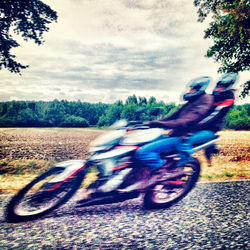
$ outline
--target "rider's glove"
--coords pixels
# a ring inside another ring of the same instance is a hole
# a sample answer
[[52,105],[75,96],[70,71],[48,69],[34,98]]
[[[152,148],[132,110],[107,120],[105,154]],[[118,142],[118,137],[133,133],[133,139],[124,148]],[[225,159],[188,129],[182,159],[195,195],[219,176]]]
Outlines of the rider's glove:
[[163,126],[163,124],[159,121],[152,121],[147,124],[147,125],[152,128],[158,128]]

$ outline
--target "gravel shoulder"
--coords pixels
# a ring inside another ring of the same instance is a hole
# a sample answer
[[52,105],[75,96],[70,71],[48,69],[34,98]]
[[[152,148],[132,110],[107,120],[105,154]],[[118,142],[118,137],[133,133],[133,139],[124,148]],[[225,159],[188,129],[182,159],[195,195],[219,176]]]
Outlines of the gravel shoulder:
[[1,207],[0,212],[0,249],[247,249],[248,243],[249,215],[246,210],[249,202],[247,194],[249,189],[250,180],[245,181],[198,183],[188,196],[175,205],[167,209],[153,210],[142,210],[142,198],[115,204],[89,207],[80,209],[75,208],[73,200],[46,217],[35,221],[16,224],[6,223],[3,216],[4,208],[10,196],[5,194],[0,196]]

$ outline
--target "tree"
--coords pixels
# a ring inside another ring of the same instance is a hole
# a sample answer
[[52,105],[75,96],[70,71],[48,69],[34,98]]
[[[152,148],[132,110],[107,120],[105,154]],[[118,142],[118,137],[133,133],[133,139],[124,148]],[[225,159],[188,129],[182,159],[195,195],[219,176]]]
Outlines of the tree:
[[121,116],[122,119],[125,119],[129,121],[133,121],[137,120],[136,117],[137,106],[138,107],[135,103],[129,103],[125,105],[122,111]]
[[154,97],[150,97],[148,102],[150,106],[151,105],[156,104],[156,98]]
[[242,85],[243,89],[240,95],[240,97],[244,98],[249,95],[250,85],[250,80],[249,80],[243,84]]
[[[213,21],[210,24],[209,28],[205,30],[205,38],[212,38],[214,41],[214,45],[208,49],[206,57],[214,57],[216,62],[220,62],[221,66],[219,67],[218,72],[237,72],[249,70],[250,50],[249,42],[250,26],[250,11],[249,0],[194,0],[194,4],[198,9],[198,21],[203,22],[210,13]],[[241,95],[242,98],[246,97],[249,93],[249,81],[242,85],[243,89]]]
[[136,95],[135,94],[133,95],[128,97],[125,103],[128,104],[132,103],[137,104],[138,102]]
[[15,60],[15,55],[11,54],[11,49],[20,46],[18,42],[14,39],[12,33],[22,36],[25,41],[32,40],[37,44],[40,45],[44,42],[43,37],[43,33],[49,30],[47,25],[53,21],[57,21],[57,14],[50,7],[39,0],[1,0],[0,3],[0,71],[4,67],[8,69],[11,72],[20,73],[21,69],[24,69],[28,67],[27,65],[23,65]]
[[122,110],[123,109],[122,106],[115,104],[114,104],[110,106],[106,113],[106,123],[107,125],[111,125],[115,122],[120,119]]
[[[106,118],[107,117],[103,114],[99,119],[97,125],[99,127],[107,126],[108,124]],[[1,122],[0,124],[1,126]]]
[[27,126],[31,127],[37,125],[38,121],[38,117],[36,115],[30,108],[28,108],[20,110],[17,117],[16,116],[16,121],[15,121],[17,126]]
[[61,126],[59,125],[63,122],[65,113],[65,109],[62,102],[58,101],[59,100],[54,100],[54,101],[49,103],[47,110],[45,112],[45,119],[47,123],[47,125],[52,126],[56,126],[54,127]]
[[139,97],[139,105],[147,104],[147,100],[146,97]]
[[245,108],[243,107],[236,108],[238,107],[234,108],[227,114],[225,124],[227,128],[229,128],[239,130],[249,130],[250,128],[250,119]]
[[250,104],[244,104],[243,106],[246,111],[247,111],[247,114],[250,118]]
[[88,121],[85,119],[81,117],[77,117],[77,116],[67,114],[64,116],[64,120],[61,122],[60,127],[88,127],[89,125]]

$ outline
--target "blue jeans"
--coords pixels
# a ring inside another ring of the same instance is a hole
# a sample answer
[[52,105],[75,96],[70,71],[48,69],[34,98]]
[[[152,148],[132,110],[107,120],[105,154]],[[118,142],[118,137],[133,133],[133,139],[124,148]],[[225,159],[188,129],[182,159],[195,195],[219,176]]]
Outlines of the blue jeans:
[[193,149],[194,146],[198,144],[203,144],[212,140],[215,136],[214,132],[207,130],[203,130],[205,131],[199,131],[193,134],[177,146],[177,149],[181,159],[180,160],[178,163],[179,166],[181,166],[185,163],[192,159],[191,155],[195,152]]
[[160,156],[161,153],[170,152],[174,150],[176,150],[177,145],[181,142],[181,138],[177,137],[168,137],[166,138],[160,139],[156,141],[152,142],[141,147],[136,153],[136,158],[146,165],[147,166],[149,166],[151,170],[155,170],[165,164],[165,160],[161,159]]
[[202,130],[204,131],[199,131],[193,134],[177,146],[178,151],[182,152],[186,152],[189,154],[194,154],[193,147],[198,144],[202,144],[208,142],[214,138],[215,136],[214,132],[213,132],[209,130]]
[[209,141],[215,137],[214,132],[207,130],[203,130],[205,131],[200,131],[195,133],[186,139],[183,139],[179,137],[169,137],[158,140],[150,143],[143,146],[136,152],[136,156],[138,160],[139,160],[147,166],[149,166],[151,170],[155,170],[165,164],[165,160],[161,159],[160,154],[163,153],[167,153],[175,150],[180,154],[181,159],[179,163],[180,165],[186,162],[190,159],[190,155],[194,153],[193,149],[193,145],[205,143]]

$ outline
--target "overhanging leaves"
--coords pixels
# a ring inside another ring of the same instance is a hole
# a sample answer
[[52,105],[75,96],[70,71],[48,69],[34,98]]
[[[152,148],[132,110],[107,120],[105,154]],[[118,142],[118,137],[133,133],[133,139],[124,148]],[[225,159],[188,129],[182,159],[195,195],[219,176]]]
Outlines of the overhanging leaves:
[[20,70],[29,67],[15,61],[15,55],[11,54],[11,49],[20,46],[14,39],[12,35],[14,33],[18,35],[22,36],[25,41],[32,40],[39,45],[44,42],[43,37],[43,33],[49,30],[48,25],[50,23],[57,20],[57,14],[50,7],[39,0],[1,0],[0,3],[0,70],[2,67],[6,68],[11,72],[20,73]]

